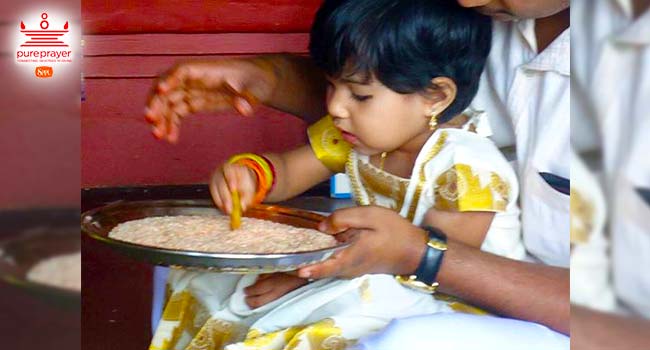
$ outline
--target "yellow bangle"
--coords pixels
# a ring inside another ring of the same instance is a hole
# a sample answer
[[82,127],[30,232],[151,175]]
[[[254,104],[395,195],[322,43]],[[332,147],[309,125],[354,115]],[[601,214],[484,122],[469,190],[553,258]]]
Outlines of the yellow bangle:
[[249,168],[255,172],[258,181],[257,190],[254,200],[255,203],[261,203],[274,183],[274,173],[271,165],[264,157],[251,153],[242,153],[244,154],[233,155],[228,161],[229,164],[240,164]]

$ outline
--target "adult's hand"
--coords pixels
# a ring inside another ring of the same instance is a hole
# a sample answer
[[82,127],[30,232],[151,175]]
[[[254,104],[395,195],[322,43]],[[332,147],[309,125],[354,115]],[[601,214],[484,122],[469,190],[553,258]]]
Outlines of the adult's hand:
[[[475,305],[483,307],[501,315],[542,324],[565,334],[569,334],[569,269],[513,260],[488,253],[450,238],[447,250],[438,275],[439,291],[457,296]],[[409,274],[414,272],[426,248],[426,233],[389,209],[368,206],[345,209],[335,212],[321,224],[321,231],[342,236],[340,240],[353,240],[352,245],[324,262],[299,269],[299,276],[304,278],[343,277],[354,277],[369,273]]]
[[339,240],[344,241],[352,240],[351,245],[331,258],[321,263],[305,267],[299,270],[299,276],[305,278],[312,278],[339,277],[350,278],[370,273],[407,274],[415,271],[426,248],[426,232],[402,217],[394,211],[389,209],[375,206],[365,206],[342,209],[336,211],[320,224],[319,230],[327,233],[337,235]]
[[178,141],[180,123],[184,117],[197,112],[210,111],[235,110],[244,116],[250,116],[258,102],[265,102],[269,100],[276,88],[278,79],[276,70],[271,62],[262,57],[239,59],[224,59],[209,61],[181,63],[173,67],[155,82],[145,110],[145,118],[153,126],[152,131],[155,137],[174,143]]

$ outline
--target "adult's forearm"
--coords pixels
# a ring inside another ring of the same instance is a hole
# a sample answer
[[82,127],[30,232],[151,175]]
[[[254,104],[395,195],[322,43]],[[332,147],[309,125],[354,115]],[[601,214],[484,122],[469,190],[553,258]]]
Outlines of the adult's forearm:
[[646,320],[638,318],[628,317],[591,310],[583,307],[573,305],[571,308],[571,325],[572,331],[571,348],[575,350],[610,350],[614,349],[629,350],[637,350],[646,349],[650,343],[650,320]]
[[457,296],[471,303],[501,315],[542,324],[565,334],[569,334],[570,314],[569,298],[570,294],[569,270],[555,267],[518,261],[497,256],[463,244],[450,240],[438,277],[441,292]]
[[278,79],[278,85],[267,104],[272,107],[288,113],[294,114],[311,124],[326,114],[325,97],[326,81],[322,72],[313,62],[309,57],[286,54],[278,54],[259,57],[265,60],[273,66]]

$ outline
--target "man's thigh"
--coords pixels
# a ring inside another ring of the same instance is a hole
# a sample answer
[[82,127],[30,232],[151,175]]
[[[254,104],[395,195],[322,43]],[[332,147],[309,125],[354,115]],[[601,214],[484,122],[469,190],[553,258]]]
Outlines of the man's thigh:
[[399,349],[420,350],[440,349],[451,350],[471,349],[476,350],[568,350],[570,346],[569,337],[551,330],[546,327],[530,322],[487,316],[478,316],[459,313],[442,313],[394,320],[381,332],[362,339],[353,349],[358,350],[395,350]]

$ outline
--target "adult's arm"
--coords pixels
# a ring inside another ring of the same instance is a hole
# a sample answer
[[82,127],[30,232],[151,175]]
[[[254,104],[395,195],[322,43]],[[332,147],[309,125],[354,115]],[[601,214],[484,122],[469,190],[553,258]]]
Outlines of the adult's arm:
[[279,54],[262,57],[272,64],[277,75],[277,85],[267,104],[272,107],[285,112],[298,116],[310,124],[316,121],[326,114],[325,96],[326,84],[326,80],[322,72],[313,62],[309,57],[299,56],[287,54]]
[[642,349],[647,349],[650,342],[650,320],[628,316],[624,316],[596,311],[579,306],[571,305],[571,328],[572,332],[571,343],[571,348],[575,350],[594,350],[627,349],[631,350]]
[[476,305],[481,306],[498,314],[545,325],[564,334],[570,334],[570,311],[569,298],[570,294],[569,269],[554,267],[545,265],[514,260],[487,253],[451,239],[438,276],[441,292],[457,296]]
[[285,54],[242,58],[234,58],[181,62],[170,69],[155,82],[145,109],[145,118],[153,126],[152,131],[155,136],[173,143],[178,140],[181,122],[185,117],[198,112],[235,110],[241,114],[248,116],[252,115],[257,104],[262,103],[269,106],[298,116],[309,123],[314,122],[325,114],[325,91],[326,83],[323,75],[308,57]]
[[[501,315],[542,324],[565,334],[569,334],[570,313],[569,298],[569,270],[560,268],[512,260],[487,253],[449,238],[448,247],[438,277],[441,292],[457,296],[471,303]],[[334,257],[322,263],[302,268],[298,275],[307,278],[321,278],[333,276],[354,277],[369,273],[410,274],[415,271],[426,248],[425,241],[426,233],[393,211],[385,208],[369,206],[337,210],[319,226],[322,231],[339,235],[341,240],[353,240],[352,245]]]

